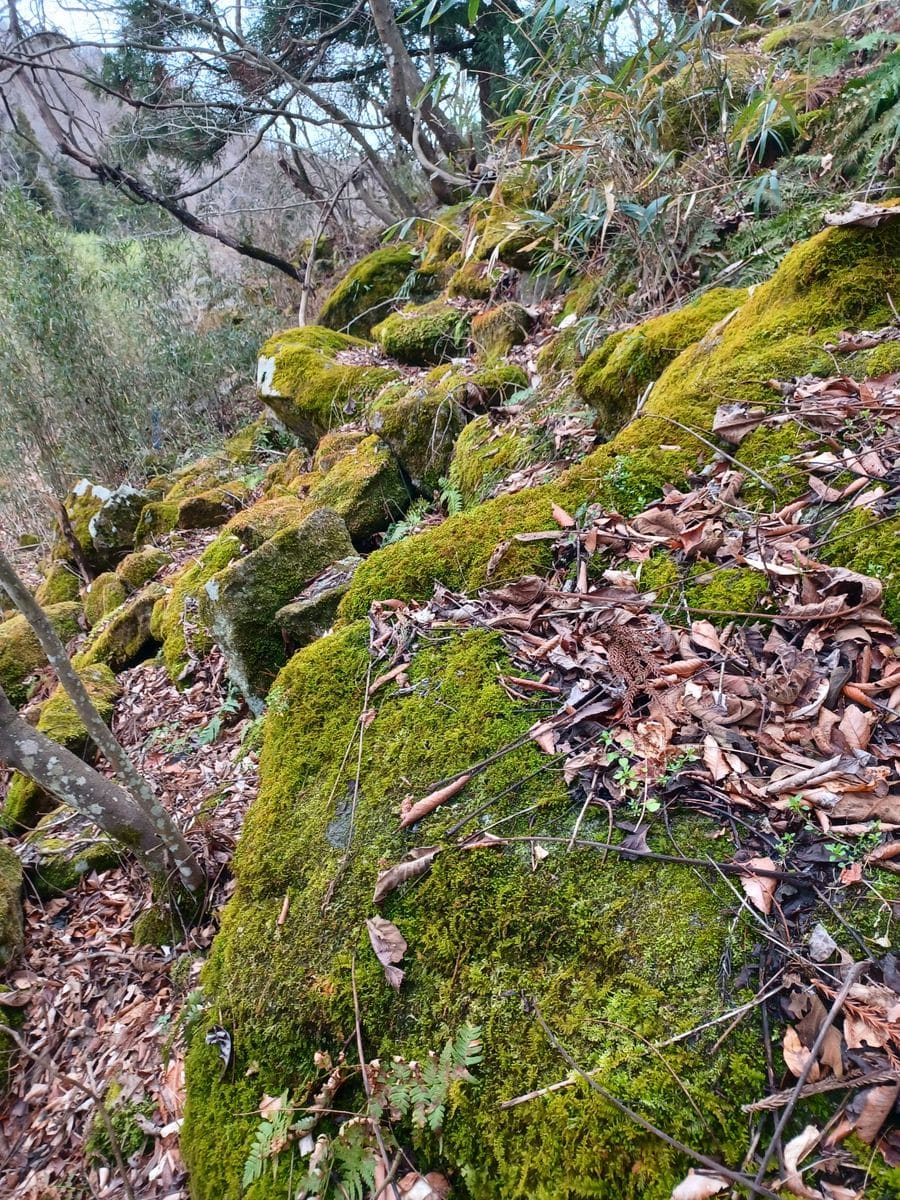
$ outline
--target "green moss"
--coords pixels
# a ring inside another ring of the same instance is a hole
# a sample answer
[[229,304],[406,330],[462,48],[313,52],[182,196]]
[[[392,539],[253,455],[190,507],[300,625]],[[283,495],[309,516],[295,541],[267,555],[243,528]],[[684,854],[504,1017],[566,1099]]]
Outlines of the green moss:
[[152,641],[150,628],[151,614],[155,603],[165,595],[165,589],[160,583],[150,583],[129,598],[120,606],[94,626],[84,647],[73,660],[78,668],[97,663],[105,663],[116,673],[140,660]]
[[[149,1097],[138,1100],[124,1100],[121,1086],[113,1082],[108,1088],[104,1100],[121,1154],[126,1161],[133,1156],[146,1152],[154,1140],[141,1127],[135,1118],[139,1116],[151,1123],[157,1110],[156,1101]],[[97,1162],[116,1163],[107,1127],[98,1113],[93,1119],[84,1147],[85,1158],[91,1163]]]
[[145,547],[126,556],[116,568],[116,575],[131,589],[136,589],[148,582],[172,561],[171,555],[161,549],[154,547]]
[[829,33],[819,25],[811,21],[781,24],[767,33],[760,41],[759,48],[763,53],[768,54],[789,47],[805,53],[813,49],[818,45],[831,40]]
[[155,604],[151,621],[151,635],[162,644],[162,657],[171,679],[176,683],[182,680],[191,660],[204,654],[212,647],[212,641],[201,615],[200,607],[205,595],[205,584],[241,554],[241,543],[233,533],[227,532],[221,534],[210,543],[197,561],[187,564],[168,581],[170,588],[168,593]]
[[[503,1113],[500,1101],[566,1077],[568,1070],[522,1005],[530,997],[573,1055],[617,1096],[645,1111],[650,1096],[653,1119],[680,1138],[739,1163],[747,1135],[739,1102],[759,1094],[762,1058],[752,1018],[733,1034],[723,1054],[708,1055],[717,1029],[665,1051],[665,1063],[644,1044],[696,1025],[696,1014],[723,1011],[716,975],[729,935],[723,913],[732,903],[731,892],[709,890],[687,869],[610,861],[600,869],[595,854],[556,850],[535,870],[527,846],[439,855],[427,877],[395,893],[383,909],[408,940],[407,977],[397,997],[367,946],[364,924],[378,871],[417,845],[439,843],[461,816],[488,803],[488,821],[511,815],[526,796],[537,816],[507,822],[503,831],[568,834],[576,813],[556,773],[532,774],[543,760],[530,744],[499,759],[457,798],[404,834],[396,819],[403,796],[418,795],[523,733],[534,718],[511,703],[496,680],[505,663],[499,638],[482,631],[447,638],[415,655],[404,694],[383,696],[367,736],[350,861],[328,903],[322,904],[344,852],[347,785],[356,771],[340,764],[358,722],[368,663],[368,627],[363,622],[298,653],[278,679],[267,719],[260,798],[251,808],[235,860],[238,885],[203,978],[212,1018],[233,1032],[236,1062],[223,1082],[215,1050],[195,1034],[188,1057],[188,1098],[182,1144],[198,1200],[236,1200],[260,1094],[312,1081],[315,1050],[337,1050],[355,1029],[349,967],[353,955],[368,1053],[417,1057],[440,1046],[466,1020],[483,1025],[485,1057],[476,1085],[455,1096],[440,1146],[429,1144],[429,1167],[447,1169],[461,1198],[567,1200],[587,1195],[614,1200],[666,1200],[687,1165],[581,1085]],[[273,1184],[269,1176],[250,1193],[255,1200],[285,1195],[284,1171]],[[686,1081],[700,1117],[669,1071]],[[290,897],[289,918],[277,924],[285,893]],[[728,949],[741,958],[741,931]],[[260,1073],[245,1075],[252,1060]]]
[[311,488],[310,497],[318,507],[330,508],[343,518],[354,545],[365,548],[377,532],[385,530],[403,515],[410,503],[410,492],[388,447],[377,435],[371,435],[356,445],[353,451],[341,457]]
[[43,899],[48,900],[75,889],[81,881],[93,872],[99,874],[121,865],[123,854],[122,848],[65,808],[57,808],[41,818],[34,829],[25,838],[29,878],[37,893]]
[[[0,685],[12,704],[18,708],[28,699],[28,677],[46,665],[46,658],[36,636],[23,615],[16,615],[0,624]],[[80,605],[72,601],[47,606],[44,610],[56,632],[64,643],[79,633]]]
[[313,457],[313,469],[322,472],[327,472],[343,458],[352,453],[355,449],[366,437],[365,431],[358,429],[336,429],[324,435],[317,445]]
[[408,386],[400,384],[387,388],[369,408],[368,425],[389,448],[414,488],[430,495],[447,471],[456,438],[465,424],[465,416],[451,389],[426,383]]
[[376,250],[357,262],[336,286],[324,301],[319,318],[321,324],[327,328],[365,337],[396,303],[409,295],[407,289],[411,279],[414,292],[422,293],[423,288],[428,286],[427,278],[419,280],[416,275],[417,255],[412,247],[404,245],[390,245]]
[[503,269],[481,261],[470,260],[455,271],[448,282],[447,293],[450,298],[462,298],[476,300],[489,300],[502,280],[504,273]]
[[180,469],[171,478],[170,485],[164,494],[164,498],[171,501],[183,500],[211,490],[229,481],[235,474],[233,462],[224,454],[220,453],[200,458]]
[[852,357],[848,365],[848,371],[853,377],[858,378],[865,376],[875,377],[900,372],[900,340],[886,342],[870,350],[862,352]]
[[89,626],[93,627],[105,616],[124,602],[127,594],[126,586],[120,577],[114,572],[107,572],[96,577],[84,592],[84,615]]
[[469,334],[470,319],[465,312],[442,301],[436,301],[428,305],[406,308],[387,317],[372,330],[372,334],[387,354],[406,364],[421,366],[427,366],[443,362],[464,353]]
[[765,599],[768,593],[768,580],[764,573],[745,568],[717,568],[711,563],[697,563],[690,570],[689,581],[684,590],[685,601],[689,611],[718,623],[726,622],[735,613],[757,612],[766,606]]
[[164,906],[152,905],[139,914],[132,925],[132,941],[134,946],[160,946],[177,944],[183,935],[174,926],[171,912]]
[[579,345],[579,334],[577,328],[572,326],[553,335],[541,346],[536,358],[536,367],[541,377],[551,380],[574,373],[584,360]]
[[41,606],[45,606],[58,603],[77,601],[79,597],[81,579],[67,563],[56,561],[48,564],[47,573],[35,592],[35,598]]
[[472,337],[478,351],[489,356],[504,355],[515,346],[525,341],[532,324],[531,317],[523,307],[513,302],[506,302],[485,311],[472,320]]
[[744,289],[719,288],[709,291],[683,307],[644,322],[632,330],[613,333],[590,355],[575,376],[576,390],[598,414],[597,428],[609,437],[627,420],[644,391],[685,348],[698,341],[714,325],[740,306],[748,295]]
[[[39,730],[77,756],[92,762],[97,751],[73,705],[60,685],[53,692],[41,706],[36,725]],[[57,801],[26,777],[16,771],[10,780],[3,809],[4,824],[15,830],[31,828],[40,816],[56,806]],[[121,690],[111,670],[103,664],[95,664],[84,668],[79,672],[88,692],[103,720],[108,723]]]
[[306,327],[275,334],[261,349],[261,362],[271,361],[271,379],[261,390],[261,397],[284,424],[312,448],[320,438],[334,426],[342,424],[355,413],[359,413],[367,399],[396,376],[396,372],[384,367],[340,361],[337,356],[343,351],[364,349],[366,344],[355,338],[318,327]]
[[176,529],[178,521],[178,506],[177,502],[159,501],[149,503],[144,507],[135,535],[136,544],[140,544],[155,537],[160,537]]
[[533,207],[537,186],[536,175],[527,167],[514,174],[505,175],[490,198],[482,203],[482,215],[476,225],[477,235],[474,248],[474,258],[484,261],[494,258],[513,268],[528,270],[536,264],[542,252],[550,247],[549,241],[535,236],[534,228],[527,225],[526,209]]
[[440,212],[434,222],[429,225],[430,233],[427,242],[424,256],[418,273],[439,280],[446,275],[449,261],[457,254],[462,244],[462,235],[457,226],[464,208],[461,206]]
[[751,476],[747,477],[742,489],[742,497],[752,502],[761,501],[780,508],[808,492],[808,470],[797,461],[797,456],[816,442],[815,436],[792,421],[776,428],[760,427],[748,436],[733,453],[739,462],[751,468],[776,489],[774,496]]
[[579,318],[583,317],[596,308],[599,295],[604,285],[602,278],[590,275],[586,275],[566,294],[561,315],[565,317],[573,314]]
[[878,516],[862,506],[840,518],[830,532],[828,540],[818,552],[824,560],[879,579],[884,589],[883,610],[888,619],[900,625],[900,518],[879,521]]
[[293,494],[267,497],[233,516],[222,531],[237,538],[245,550],[254,550],[279,531],[298,525],[309,510],[309,505]]
[[[100,562],[94,547],[89,528],[91,519],[99,512],[104,500],[109,494],[108,490],[83,479],[65,498],[64,505],[69,518],[72,532],[80,547],[82,555],[91,567],[101,569],[108,564]],[[52,557],[76,566],[75,557],[69,543],[59,530],[52,546]]]
[[[0,969],[7,966],[21,951],[23,943],[23,915],[21,899],[22,875],[22,867],[19,858],[10,847],[0,844]],[[0,1063],[0,1083],[2,1083],[3,1071]]]
[[[893,320],[886,297],[900,293],[900,222],[886,222],[874,229],[848,227],[827,230],[791,250],[770,282],[759,286],[723,329],[716,326],[669,364],[657,381],[640,416],[592,454],[548,485],[500,498],[372,554],[358,570],[340,610],[345,619],[366,614],[372,599],[391,597],[424,599],[437,579],[452,587],[476,588],[483,583],[486,565],[498,543],[520,533],[554,528],[550,505],[555,501],[572,510],[586,501],[634,513],[659,494],[664,482],[682,483],[693,466],[710,455],[708,448],[668,420],[672,417],[709,438],[716,408],[725,401],[772,406],[773,392],[767,381],[806,374],[833,375],[835,356],[821,348],[845,329],[882,327]],[[546,547],[513,543],[503,559],[496,577],[509,578],[546,562]]]
[[532,440],[523,432],[515,429],[504,430],[492,426],[488,415],[482,415],[469,423],[460,434],[454,447],[449,473],[450,482],[461,494],[466,505],[482,501],[497,483],[528,462],[533,454]]

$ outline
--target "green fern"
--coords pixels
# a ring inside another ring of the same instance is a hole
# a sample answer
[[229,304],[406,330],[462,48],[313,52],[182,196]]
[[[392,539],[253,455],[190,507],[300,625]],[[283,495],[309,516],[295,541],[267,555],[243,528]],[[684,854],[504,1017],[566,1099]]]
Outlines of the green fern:
[[900,49],[888,55],[880,64],[861,78],[853,80],[846,86],[835,104],[834,125],[837,130],[832,147],[835,166],[842,174],[853,177],[867,177],[896,170],[900,147]]

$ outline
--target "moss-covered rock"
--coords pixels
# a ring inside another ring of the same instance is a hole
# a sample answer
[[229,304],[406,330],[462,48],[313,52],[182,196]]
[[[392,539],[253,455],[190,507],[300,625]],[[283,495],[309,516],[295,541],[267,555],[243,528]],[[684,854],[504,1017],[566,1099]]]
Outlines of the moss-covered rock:
[[250,554],[229,564],[206,583],[209,629],[226,657],[229,675],[251,704],[258,707],[286,657],[284,645],[274,621],[275,614],[328,566],[355,553],[343,520],[331,510],[320,508],[296,528],[278,533]]
[[832,36],[826,28],[813,21],[780,23],[776,28],[770,30],[759,42],[759,49],[767,55],[786,48],[791,48],[805,54],[817,46],[830,41]]
[[[763,1087],[762,1055],[752,1016],[733,1032],[723,1052],[709,1054],[717,1028],[651,1056],[645,1047],[728,1007],[719,994],[718,972],[723,952],[740,961],[745,939],[723,915],[733,907],[733,893],[680,867],[615,861],[546,844],[550,857],[537,869],[527,844],[459,853],[448,843],[426,876],[392,894],[382,910],[409,943],[400,995],[389,988],[364,931],[377,874],[418,846],[443,844],[462,815],[487,805],[489,822],[513,815],[526,796],[536,813],[504,823],[503,832],[567,837],[577,813],[556,773],[537,771],[542,759],[530,744],[500,758],[453,800],[406,833],[399,828],[399,806],[526,732],[534,714],[516,709],[497,681],[505,662],[499,638],[481,631],[446,638],[413,656],[408,688],[381,697],[367,737],[354,808],[353,841],[342,873],[356,763],[341,764],[358,730],[368,664],[368,626],[361,622],[296,654],[277,682],[267,718],[260,797],[250,810],[235,860],[239,889],[226,911],[203,980],[211,1017],[234,1033],[235,1066],[224,1078],[216,1049],[195,1034],[188,1057],[188,1097],[182,1144],[197,1200],[237,1200],[261,1093],[311,1086],[316,1051],[337,1053],[355,1029],[350,967],[353,959],[368,1055],[419,1058],[440,1047],[467,1021],[481,1026],[485,1052],[475,1085],[455,1091],[440,1143],[397,1126],[401,1139],[412,1137],[424,1165],[445,1171],[459,1200],[572,1200],[589,1195],[610,1200],[666,1200],[689,1164],[581,1084],[504,1112],[500,1102],[566,1077],[567,1069],[528,1010],[536,1002],[544,1019],[585,1069],[592,1070],[617,1097],[644,1110],[652,1096],[654,1120],[688,1144],[710,1147],[726,1162],[740,1162],[747,1133],[739,1105]],[[252,1200],[287,1196],[284,1169],[252,1186]],[[341,1091],[341,1108],[361,1103],[355,1084]],[[277,921],[286,894],[291,898],[287,921]],[[702,842],[702,826],[680,831]],[[688,1081],[694,1104],[686,1104],[681,1080]],[[606,837],[602,813],[596,831]]]
[[294,494],[268,496],[235,515],[226,525],[223,532],[237,538],[244,550],[255,550],[271,537],[282,530],[297,526],[310,511],[308,503]]
[[[50,738],[80,758],[90,762],[96,757],[96,749],[73,705],[61,686],[57,686],[49,698],[41,705],[35,726]],[[3,821],[7,827],[16,830],[31,828],[40,816],[56,807],[57,801],[25,776],[15,771],[10,781],[3,809]],[[82,668],[80,675],[94,704],[104,721],[109,722],[121,688],[111,670],[102,663]]]
[[[113,1081],[107,1089],[104,1100],[121,1154],[127,1160],[146,1151],[152,1143],[152,1138],[138,1119],[150,1124],[157,1109],[156,1102],[150,1097],[128,1097],[118,1081]],[[85,1158],[91,1164],[102,1162],[115,1164],[115,1157],[108,1130],[99,1114],[95,1114],[84,1147]]]
[[180,492],[174,496],[170,493],[162,500],[148,504],[143,509],[136,533],[136,542],[140,543],[176,530],[212,529],[226,523],[245,502],[249,494],[249,489],[243,480],[236,479],[201,492],[185,495]]
[[612,334],[590,354],[575,376],[575,385],[579,395],[598,413],[597,428],[609,437],[627,420],[644,391],[685,348],[698,341],[710,329],[740,306],[748,298],[744,289],[718,288],[705,293],[690,303],[663,316],[652,318],[633,329]]
[[87,524],[98,561],[114,562],[134,546],[136,530],[144,507],[150,497],[145,493],[123,483],[109,494]]
[[367,418],[370,427],[389,448],[413,486],[424,494],[431,494],[448,469],[454,443],[466,422],[465,413],[450,389],[425,382],[411,386],[397,385],[386,389],[370,407]]
[[92,627],[126,600],[128,590],[123,580],[114,572],[106,572],[93,579],[83,593],[84,614],[88,625]]
[[486,413],[472,421],[463,429],[455,444],[449,471],[450,482],[460,493],[466,506],[483,500],[497,483],[528,462],[533,453],[532,441],[525,432],[514,428],[506,429],[494,427]]
[[51,561],[47,566],[46,574],[34,593],[36,601],[43,607],[58,603],[79,601],[81,579],[70,564],[59,561]]
[[214,539],[195,562],[188,563],[168,580],[169,590],[155,605],[151,616],[150,633],[162,646],[162,657],[171,678],[176,684],[186,679],[192,661],[208,651],[213,644],[204,615],[207,598],[205,586],[213,577],[241,554],[241,543],[235,533],[225,532]]
[[[111,564],[98,558],[90,533],[90,521],[98,513],[104,502],[111,494],[110,489],[83,478],[74,487],[63,502],[71,527],[71,531],[77,541],[84,559],[93,569],[102,569]],[[52,545],[52,557],[78,566],[72,548],[60,529]]]
[[421,294],[423,285],[427,288],[428,280],[421,281],[416,277],[417,254],[412,247],[405,245],[391,245],[376,250],[363,258],[352,267],[325,299],[319,317],[320,323],[327,328],[364,337],[368,336],[373,326],[383,319],[394,305],[410,294],[408,290],[411,282],[414,292]]
[[478,588],[484,581],[487,564],[500,541],[511,541],[494,578],[509,578],[540,567],[548,555],[545,546],[514,542],[515,534],[553,528],[552,502],[573,510],[587,500],[627,514],[639,511],[660,494],[664,483],[682,482],[698,462],[708,458],[711,451],[669,420],[670,416],[709,439],[715,410],[724,400],[770,405],[773,393],[767,381],[807,374],[832,375],[836,356],[822,348],[846,329],[879,328],[893,321],[887,297],[900,291],[900,220],[874,228],[846,227],[826,230],[791,250],[769,283],[760,285],[722,329],[716,326],[669,364],[657,381],[640,416],[585,459],[548,485],[496,499],[370,555],[356,574],[340,609],[345,618],[364,615],[375,598],[425,598],[437,579],[452,587]]
[[439,300],[423,306],[406,308],[392,314],[373,328],[372,333],[387,354],[406,364],[418,366],[429,366],[444,362],[463,353],[469,336],[470,318],[464,311]]
[[21,900],[22,868],[19,858],[11,848],[5,845],[0,845],[0,968],[7,966],[21,950],[23,942],[23,913]]
[[483,261],[469,260],[455,271],[448,282],[447,293],[451,298],[462,298],[474,300],[487,300],[491,298],[503,280],[506,273],[503,268]]
[[350,580],[362,560],[355,556],[336,562],[304,589],[299,598],[279,609],[275,616],[275,620],[287,645],[294,650],[301,648],[326,634],[333,624],[340,601],[348,589]]
[[[12,704],[17,707],[24,703],[28,695],[27,678],[45,665],[47,661],[39,642],[24,616],[16,615],[0,624],[0,685]],[[72,601],[47,606],[44,610],[58,636],[65,643],[79,632],[80,605]]]
[[139,588],[152,579],[167,565],[172,561],[172,556],[160,548],[147,546],[126,556],[117,566],[116,574],[130,590]]
[[150,628],[151,614],[155,603],[165,595],[165,589],[160,583],[152,582],[130,597],[93,628],[84,647],[72,661],[79,668],[97,663],[105,663],[116,673],[137,662],[148,653],[153,641]]
[[26,872],[38,895],[43,899],[51,899],[73,889],[92,872],[101,873],[119,866],[123,858],[123,849],[77,814],[66,808],[57,808],[42,817],[24,840],[22,854]]
[[366,344],[359,339],[318,327],[305,327],[276,334],[263,346],[259,359],[257,382],[260,396],[282,422],[312,449],[320,438],[332,428],[361,413],[368,398],[397,375],[388,368],[352,361],[344,362],[338,357],[343,352],[365,350]]
[[404,514],[411,500],[410,492],[401,474],[396,460],[384,442],[376,435],[371,435],[358,443],[352,451],[342,457],[323,475],[317,478],[309,492],[310,499],[319,507],[332,509],[343,519],[354,544],[361,548],[367,548],[375,534],[384,531]]
[[511,301],[488,309],[472,319],[471,329],[473,341],[478,352],[490,356],[502,356],[515,346],[525,341],[532,324],[532,320],[529,314],[522,306]]
[[342,428],[333,430],[323,436],[317,445],[313,457],[313,469],[324,473],[328,471],[342,459],[353,453],[354,449],[366,438],[366,431],[356,428]]

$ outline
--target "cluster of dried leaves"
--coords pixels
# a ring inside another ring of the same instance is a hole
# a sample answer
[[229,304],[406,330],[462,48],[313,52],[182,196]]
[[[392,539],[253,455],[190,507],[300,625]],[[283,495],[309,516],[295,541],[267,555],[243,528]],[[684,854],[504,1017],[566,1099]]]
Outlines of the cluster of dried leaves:
[[[783,1185],[796,1195],[821,1200],[848,1200],[863,1193],[860,1173],[841,1145],[851,1132],[893,1167],[900,1163],[900,972],[893,954],[870,958],[873,947],[890,947],[887,935],[864,938],[852,927],[853,898],[865,887],[875,907],[874,869],[900,870],[900,639],[882,611],[880,580],[821,561],[836,518],[860,504],[885,516],[895,511],[893,455],[900,419],[898,378],[805,380],[779,386],[783,400],[772,412],[723,407],[716,429],[736,446],[757,425],[792,419],[809,427],[815,446],[795,464],[807,471],[807,495],[777,512],[759,515],[740,503],[745,476],[733,455],[721,460],[688,492],[669,487],[661,500],[631,520],[595,508],[580,524],[557,507],[557,529],[525,536],[554,542],[556,569],[548,578],[528,577],[470,598],[439,587],[428,605],[375,605],[373,642],[389,659],[375,686],[401,680],[418,631],[444,627],[493,629],[503,635],[512,668],[501,680],[511,697],[549,705],[527,735],[548,755],[559,756],[577,805],[569,845],[592,846],[607,853],[687,861],[740,881],[748,911],[768,939],[758,994],[783,1027],[781,1072],[769,1065],[771,1094],[749,1109],[777,1117],[810,1094],[834,1091],[840,1100],[830,1121],[785,1143],[778,1127],[756,1184],[762,1186],[772,1157]],[[763,585],[752,611],[691,611],[681,582],[650,592],[641,580],[645,565],[659,551],[703,572],[692,584],[708,582],[721,571],[755,571]],[[733,853],[690,858],[650,851],[655,814],[679,806],[720,822],[719,837],[733,839]],[[484,762],[404,804],[401,825],[415,824],[462,793]],[[442,845],[424,846],[380,874],[374,902],[429,870]],[[677,1200],[712,1195],[734,1182],[700,1171],[676,1189]],[[590,809],[607,814],[605,842],[578,837]],[[836,920],[862,962],[840,949],[817,919]],[[502,830],[494,823],[459,844],[503,846]],[[538,862],[558,838],[535,836],[533,851]],[[881,916],[885,934],[897,912],[885,900]]]
[[[24,1042],[43,1062],[18,1060],[0,1122],[0,1194],[35,1200],[81,1200],[81,1196],[117,1200],[127,1193],[114,1165],[101,1159],[85,1165],[82,1145],[97,1121],[97,1105],[63,1075],[105,1096],[111,1083],[121,1089],[115,1104],[146,1104],[152,1115],[136,1117],[147,1133],[146,1146],[129,1161],[131,1183],[140,1200],[186,1200],[185,1174],[177,1145],[183,1106],[183,1062],[177,1034],[179,1015],[215,931],[212,923],[194,929],[172,948],[134,947],[130,931],[135,919],[153,901],[143,876],[131,866],[88,877],[76,890],[46,903],[31,894],[26,903],[25,955],[6,981],[2,1002],[22,1011]],[[227,869],[243,816],[256,791],[257,759],[242,744],[249,722],[228,711],[214,739],[208,740],[210,723],[220,721],[227,696],[222,660],[216,651],[196,667],[195,683],[182,693],[170,684],[163,667],[146,662],[122,674],[123,694],[115,714],[114,729],[205,858],[214,887],[212,910],[224,901],[233,886]],[[89,840],[97,834],[73,817],[59,833],[63,839]]]

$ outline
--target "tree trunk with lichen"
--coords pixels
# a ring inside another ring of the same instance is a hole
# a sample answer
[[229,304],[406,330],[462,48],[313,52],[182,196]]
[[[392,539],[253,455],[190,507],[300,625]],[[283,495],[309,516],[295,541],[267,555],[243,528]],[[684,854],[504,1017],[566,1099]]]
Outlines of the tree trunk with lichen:
[[18,770],[64,804],[76,810],[135,853],[163,889],[174,896],[186,892],[197,898],[202,894],[206,876],[177,826],[97,711],[89,693],[42,608],[21,581],[9,560],[0,552],[0,583],[33,629],[48,660],[92,740],[122,780],[124,787],[114,784],[20,718],[4,693],[0,690],[0,761]]

